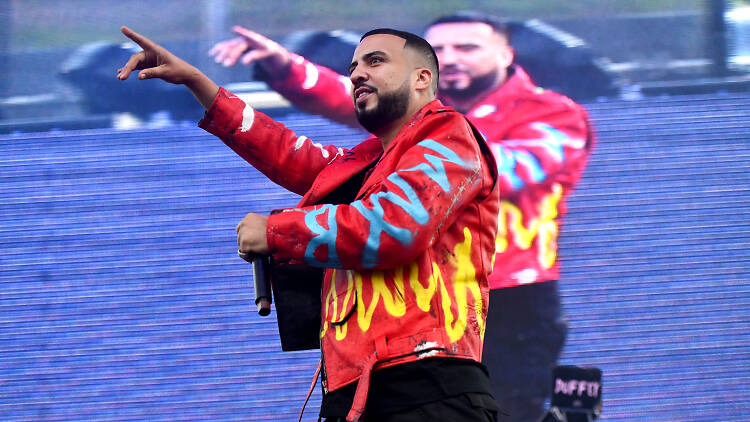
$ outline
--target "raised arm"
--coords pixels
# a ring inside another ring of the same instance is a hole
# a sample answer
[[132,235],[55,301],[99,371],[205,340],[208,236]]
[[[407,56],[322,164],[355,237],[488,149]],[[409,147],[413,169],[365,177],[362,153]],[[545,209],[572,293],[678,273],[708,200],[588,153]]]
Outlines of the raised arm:
[[335,121],[359,128],[359,124],[354,113],[353,101],[351,95],[351,82],[347,76],[341,75],[328,68],[317,65],[287,50],[276,42],[254,31],[236,25],[232,30],[240,36],[216,44],[208,53],[214,57],[216,62],[230,67],[238,63],[245,65],[256,63],[262,68],[261,76],[270,86],[299,108],[312,114],[318,114]]
[[[134,70],[140,70],[139,79],[158,78],[170,83],[185,85],[208,112],[199,125],[219,137],[238,154],[244,158],[275,182],[296,193],[303,194],[310,186],[316,175],[332,160],[344,151],[333,146],[324,147],[311,141],[303,136],[297,136],[281,124],[260,113],[229,92],[220,88],[209,78],[194,67],[144,36],[123,26],[122,33],[138,44],[144,50],[131,56],[127,63],[117,71],[117,79],[126,80]],[[250,213],[237,226],[239,249],[244,252],[267,253],[266,232],[266,216]]]

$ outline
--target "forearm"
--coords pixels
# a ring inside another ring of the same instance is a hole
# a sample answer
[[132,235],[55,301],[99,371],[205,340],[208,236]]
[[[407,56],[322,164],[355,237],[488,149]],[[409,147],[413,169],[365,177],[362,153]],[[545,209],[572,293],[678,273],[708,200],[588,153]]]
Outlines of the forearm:
[[318,173],[338,155],[344,155],[344,150],[331,145],[325,146],[318,144],[303,136],[298,136],[282,124],[261,113],[256,111],[242,100],[230,92],[220,88],[214,102],[209,107],[199,126],[218,137],[228,146],[257,169],[276,183],[291,191],[302,195],[308,190]]
[[201,105],[207,110],[209,109],[219,91],[219,86],[208,77],[195,67],[191,68],[191,74],[184,84],[192,93]]

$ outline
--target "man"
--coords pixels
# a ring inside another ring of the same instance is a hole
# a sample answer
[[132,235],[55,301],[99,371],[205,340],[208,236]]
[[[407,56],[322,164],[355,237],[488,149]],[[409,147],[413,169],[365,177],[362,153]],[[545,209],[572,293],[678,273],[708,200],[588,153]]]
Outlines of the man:
[[315,144],[304,136],[297,135],[219,87],[193,67],[126,27],[122,31],[145,50],[134,55],[117,74],[124,81],[134,69],[141,69],[139,79],[158,78],[187,86],[207,110],[199,126],[221,138],[227,145],[278,184],[304,196],[299,205],[268,217],[250,213],[236,226],[240,252],[271,255],[274,261],[325,268],[322,291],[321,344],[324,395],[320,414],[328,421],[456,421],[496,421],[497,409],[485,367],[480,363],[489,288],[488,281],[494,249],[499,201],[496,164],[489,148],[464,117],[435,99],[438,77],[437,58],[427,42],[412,34],[383,28],[364,34],[350,65],[351,97],[359,122],[375,136],[349,150]]
[[[501,207],[494,272],[490,275],[491,293],[483,360],[490,372],[495,398],[514,421],[537,421],[544,412],[544,402],[549,397],[552,372],[562,348],[567,330],[562,314],[558,286],[557,239],[566,199],[581,176],[594,141],[584,109],[566,97],[536,87],[522,68],[513,64],[514,55],[507,26],[497,19],[474,12],[463,12],[437,19],[428,26],[425,37],[436,50],[440,66],[439,99],[467,115],[487,139],[496,156],[501,176]],[[240,37],[217,44],[211,51],[217,61],[226,65],[258,63],[269,85],[301,108],[352,125],[356,124],[351,102],[346,100],[349,83],[347,79],[283,49],[279,44],[247,29],[234,27]]]

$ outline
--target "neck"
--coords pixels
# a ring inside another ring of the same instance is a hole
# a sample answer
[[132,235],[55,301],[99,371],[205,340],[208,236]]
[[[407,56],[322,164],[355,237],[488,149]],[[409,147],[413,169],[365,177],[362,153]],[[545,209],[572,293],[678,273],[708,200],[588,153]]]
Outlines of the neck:
[[468,98],[446,97],[446,102],[450,104],[459,112],[463,114],[467,113],[478,104],[481,99],[483,99],[486,94],[484,93],[480,93],[475,96]]
[[384,151],[401,130],[425,105],[432,101],[432,99],[425,99],[421,101],[412,101],[405,114],[401,117],[383,126],[377,133],[373,132],[381,141]]
[[381,142],[384,150],[385,150],[395,137],[401,129],[406,122],[402,118],[394,121],[390,124],[384,126],[378,133],[374,133],[378,138]]

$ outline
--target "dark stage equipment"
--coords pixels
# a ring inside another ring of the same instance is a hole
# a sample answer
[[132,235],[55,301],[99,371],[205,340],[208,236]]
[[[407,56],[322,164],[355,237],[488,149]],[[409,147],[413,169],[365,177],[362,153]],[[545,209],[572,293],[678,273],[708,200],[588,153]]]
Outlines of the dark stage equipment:
[[552,386],[552,393],[550,409],[540,422],[591,422],[597,419],[601,413],[602,407],[602,371],[597,368],[586,368],[574,366],[558,366],[553,369]]

